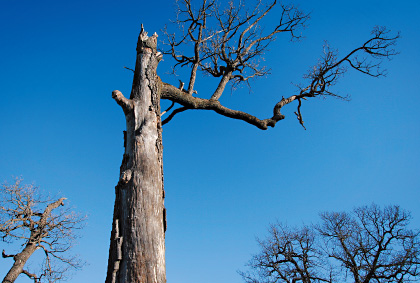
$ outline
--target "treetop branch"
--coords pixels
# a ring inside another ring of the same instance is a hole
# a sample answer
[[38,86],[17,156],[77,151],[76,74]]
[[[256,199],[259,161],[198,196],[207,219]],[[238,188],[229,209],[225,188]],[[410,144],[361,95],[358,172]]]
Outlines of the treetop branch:
[[[398,53],[393,49],[400,34],[392,35],[385,27],[375,27],[369,39],[343,57],[339,57],[338,52],[325,43],[323,53],[317,64],[311,68],[304,78],[309,81],[306,85],[300,86],[298,94],[283,98],[273,107],[273,117],[261,120],[250,114],[224,107],[219,101],[227,86],[231,84],[233,89],[241,83],[248,83],[251,79],[267,75],[269,70],[260,64],[264,60],[263,55],[278,33],[289,33],[292,39],[298,39],[302,36],[296,32],[304,28],[309,15],[292,5],[279,5],[280,15],[278,24],[267,33],[263,33],[261,24],[266,16],[278,5],[277,1],[272,2],[264,8],[260,0],[253,8],[246,10],[244,3],[231,1],[223,9],[214,1],[204,1],[195,11],[190,0],[178,1],[177,18],[175,22],[181,32],[180,36],[165,29],[166,42],[163,43],[169,48],[163,53],[171,56],[175,61],[174,68],[181,67],[190,67],[191,71],[187,91],[179,90],[165,83],[160,97],[181,104],[182,108],[176,110],[165,120],[166,124],[177,114],[189,109],[198,109],[211,110],[228,117],[245,121],[263,130],[273,126],[285,117],[280,112],[282,107],[298,99],[298,104],[295,113],[299,122],[303,127],[303,122],[301,110],[302,100],[318,96],[330,96],[347,100],[349,97],[336,94],[331,88],[347,71],[348,67],[373,77],[385,75],[385,70],[381,69],[381,61],[385,58],[389,59]],[[216,89],[210,95],[209,99],[192,97],[197,76],[199,70],[203,73],[219,79]]]

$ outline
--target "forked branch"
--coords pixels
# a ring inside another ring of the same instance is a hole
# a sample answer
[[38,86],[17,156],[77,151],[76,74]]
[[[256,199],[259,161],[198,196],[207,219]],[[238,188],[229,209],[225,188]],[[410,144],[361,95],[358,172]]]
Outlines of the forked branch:
[[[163,83],[161,98],[183,105],[175,111],[163,122],[168,123],[175,115],[188,109],[195,109],[212,110],[227,117],[241,120],[265,130],[269,127],[274,127],[277,122],[285,118],[281,111],[284,106],[298,100],[297,109],[295,113],[299,122],[304,128],[301,110],[302,100],[319,96],[331,96],[343,99],[349,99],[332,91],[331,87],[335,85],[340,77],[350,68],[371,76],[376,77],[385,75],[385,70],[381,68],[382,59],[389,59],[399,53],[394,50],[399,34],[393,35],[384,27],[375,27],[368,40],[342,57],[326,43],[321,57],[316,65],[312,67],[304,77],[307,83],[299,88],[298,94],[283,97],[273,108],[273,116],[265,119],[260,119],[248,113],[228,108],[222,105],[219,100],[229,82],[234,85],[267,74],[267,70],[259,65],[259,61],[276,34],[288,32],[294,40],[301,38],[296,32],[303,27],[309,16],[293,6],[287,6],[281,5],[281,14],[278,25],[269,33],[264,35],[259,25],[262,20],[276,5],[276,1],[264,8],[260,2],[251,12],[245,11],[242,2],[235,6],[231,1],[223,11],[213,2],[206,6],[206,1],[196,13],[192,10],[190,0],[183,1],[187,8],[181,11],[177,20],[178,24],[189,23],[188,36],[183,36],[180,41],[175,41],[175,35],[168,35],[170,51],[165,53],[172,55],[177,62],[176,66],[191,66],[192,73],[188,90],[178,89],[171,85]],[[208,99],[193,97],[192,94],[198,66],[206,74],[220,78],[219,82],[215,90]],[[189,57],[184,55],[179,49],[189,42],[194,44],[194,54]],[[215,28],[211,29],[209,25],[210,19],[215,20]]]
[[[274,39],[276,34],[287,32],[293,40],[301,38],[297,30],[303,27],[309,16],[293,6],[280,5],[281,16],[277,25],[268,33],[262,31],[261,22],[272,9],[278,4],[276,0],[266,7],[259,1],[255,7],[248,10],[243,1],[229,1],[225,7],[221,7],[214,1],[204,1],[198,10],[193,10],[191,0],[178,1],[179,4],[176,23],[179,29],[180,35],[176,37],[176,33],[171,33],[164,29],[167,39],[165,43],[168,48],[162,52],[170,56],[176,61],[174,68],[190,66],[191,70],[187,92],[192,95],[198,68],[204,73],[221,79],[211,96],[211,100],[218,100],[229,82],[236,85],[245,82],[253,78],[260,77],[268,74],[268,69],[264,66],[260,66],[260,62],[264,60],[263,55],[267,48]],[[186,46],[193,46],[192,50],[187,50]]]

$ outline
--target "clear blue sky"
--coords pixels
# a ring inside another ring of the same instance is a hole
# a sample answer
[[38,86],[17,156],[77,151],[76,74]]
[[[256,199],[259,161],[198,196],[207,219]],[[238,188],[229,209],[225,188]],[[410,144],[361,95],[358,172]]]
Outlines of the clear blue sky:
[[[273,106],[280,98],[294,93],[292,82],[299,83],[302,76],[321,54],[324,39],[344,53],[367,38],[373,26],[384,25],[403,34],[397,49],[402,53],[386,65],[389,71],[387,78],[376,79],[349,72],[335,88],[342,94],[352,94],[352,101],[313,99],[303,103],[302,112],[307,130],[303,130],[294,116],[295,105],[285,108],[286,119],[265,132],[245,123],[222,117],[210,112],[198,111],[181,114],[164,127],[164,166],[168,228],[166,236],[167,254],[167,278],[170,283],[187,283],[242,282],[237,273],[258,249],[254,237],[264,237],[268,224],[278,219],[293,225],[315,222],[320,211],[349,210],[353,207],[374,202],[381,205],[398,204],[413,212],[413,227],[420,228],[420,94],[420,42],[419,1],[360,0],[346,1],[321,0],[311,1],[298,1],[302,9],[312,13],[308,28],[304,31],[305,39],[298,43],[290,43],[280,36],[266,56],[266,64],[272,68],[272,75],[255,82],[251,93],[246,89],[224,95],[221,102],[234,108],[248,111],[262,118],[270,116]],[[11,180],[11,176],[23,176],[28,183],[34,182],[46,191],[67,197],[70,205],[89,215],[88,225],[84,230],[75,251],[90,264],[75,274],[71,282],[103,282],[105,277],[114,198],[114,187],[117,183],[123,150],[124,116],[120,108],[111,98],[111,90],[118,89],[129,95],[132,73],[122,67],[134,67],[136,42],[141,22],[150,34],[160,31],[173,15],[173,1],[56,1],[2,0],[0,8],[0,75],[1,89],[0,116],[0,181]],[[167,75],[172,61],[165,57],[157,70],[164,81],[177,84],[178,78]],[[196,88],[201,95],[214,88],[213,81],[201,79]],[[0,278],[4,276],[11,263],[11,259],[1,259]],[[17,282],[29,282],[25,277]],[[0,243],[0,250],[7,245]]]

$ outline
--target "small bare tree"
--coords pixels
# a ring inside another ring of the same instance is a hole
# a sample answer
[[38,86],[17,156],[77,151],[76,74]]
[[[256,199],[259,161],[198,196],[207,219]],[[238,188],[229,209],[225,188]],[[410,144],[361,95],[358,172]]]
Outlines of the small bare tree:
[[[39,192],[37,187],[30,185],[22,185],[22,179],[17,178],[13,185],[3,184],[0,189],[0,236],[4,242],[9,242],[17,241],[22,244],[23,249],[14,254],[6,254],[5,250],[2,251],[2,258],[13,258],[14,263],[2,282],[7,283],[14,282],[20,274],[25,274],[36,283],[44,281],[52,282],[65,279],[66,271],[72,268],[82,268],[83,262],[75,256],[68,256],[67,253],[73,245],[76,237],[74,231],[81,228],[85,218],[68,209],[60,209],[64,204],[65,197],[55,200],[48,197],[42,197]],[[38,249],[42,249],[44,256],[44,260],[40,271],[30,271],[24,268],[27,261],[34,253]]]
[[374,282],[378,283],[409,282],[417,282],[420,278],[420,232],[408,229],[410,214],[397,206],[388,206],[383,209],[375,205],[356,208],[352,213],[340,212],[329,212],[321,214],[321,222],[318,226],[305,227],[298,229],[291,229],[281,224],[274,225],[270,229],[270,234],[266,241],[260,241],[262,252],[252,258],[249,264],[255,273],[241,273],[246,282],[252,283],[263,282],[269,283],[280,282],[302,282],[306,283],[315,282],[346,282],[365,283]]
[[330,282],[331,270],[328,266],[324,266],[325,262],[323,255],[318,249],[316,233],[312,227],[305,226],[301,228],[291,228],[278,222],[276,225],[272,225],[269,230],[269,235],[266,240],[258,240],[261,249],[261,253],[253,257],[248,265],[253,269],[253,273],[240,272],[245,281],[251,283],[257,283],[264,282],[268,283],[281,282]]

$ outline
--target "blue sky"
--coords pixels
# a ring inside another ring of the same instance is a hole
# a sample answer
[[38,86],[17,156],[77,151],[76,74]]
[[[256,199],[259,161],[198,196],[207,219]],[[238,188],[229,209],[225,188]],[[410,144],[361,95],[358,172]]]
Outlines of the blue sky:
[[[244,110],[263,118],[270,116],[273,106],[281,97],[293,94],[296,90],[292,83],[302,82],[302,75],[318,60],[325,39],[343,54],[367,39],[373,26],[384,25],[402,35],[397,47],[401,54],[385,64],[389,74],[386,78],[375,79],[349,71],[335,88],[342,94],[351,94],[352,100],[348,102],[332,99],[311,99],[302,104],[302,112],[307,130],[303,130],[294,116],[295,104],[285,108],[286,120],[279,122],[275,128],[263,131],[243,122],[228,119],[207,111],[193,111],[181,114],[163,128],[165,186],[168,227],[166,237],[168,282],[193,283],[242,282],[237,273],[258,249],[255,238],[264,237],[267,226],[277,219],[292,225],[315,222],[320,211],[345,210],[374,202],[381,205],[398,204],[413,213],[413,228],[420,228],[420,120],[418,112],[420,105],[420,81],[419,24],[420,1],[309,1],[297,1],[302,9],[312,14],[302,42],[292,43],[280,36],[266,56],[266,64],[272,68],[271,76],[255,81],[251,93],[245,88],[233,93],[227,91],[221,100],[225,105]],[[75,274],[71,282],[104,282],[114,198],[114,187],[117,183],[123,150],[124,116],[120,108],[111,98],[111,90],[118,89],[128,96],[133,74],[122,67],[134,67],[136,42],[141,22],[150,34],[156,31],[163,38],[161,30],[174,16],[173,0],[157,1],[28,1],[1,1],[0,18],[0,80],[2,88],[0,110],[0,180],[11,180],[11,176],[23,176],[28,183],[34,182],[47,192],[67,197],[70,205],[90,217],[75,251],[90,264]],[[163,81],[176,84],[179,78],[168,75],[172,61],[166,57],[157,70]],[[215,88],[213,80],[200,78],[197,85],[198,92],[204,96],[208,90]],[[0,278],[5,275],[12,261],[1,259]],[[274,12],[267,25],[273,24]],[[29,282],[25,277],[17,282]]]

